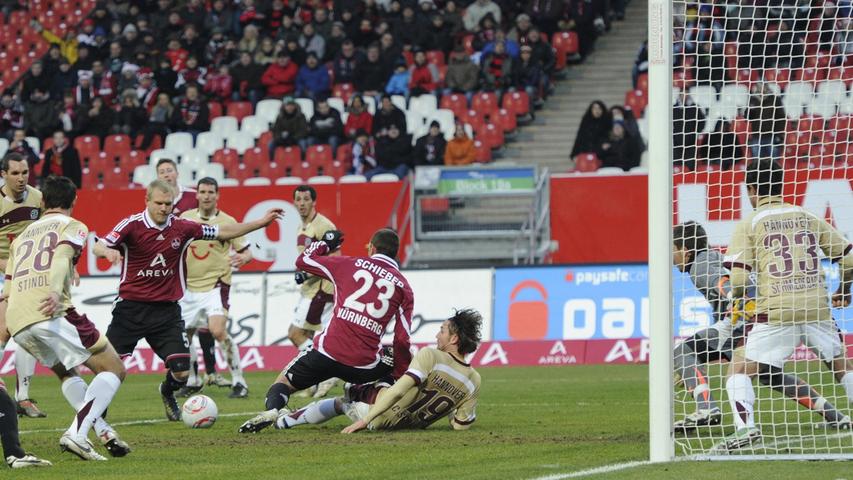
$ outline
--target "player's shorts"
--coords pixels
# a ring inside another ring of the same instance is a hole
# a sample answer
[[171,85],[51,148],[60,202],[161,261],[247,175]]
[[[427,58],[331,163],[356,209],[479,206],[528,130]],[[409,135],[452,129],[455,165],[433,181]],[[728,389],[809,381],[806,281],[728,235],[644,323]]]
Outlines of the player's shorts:
[[839,329],[833,320],[816,322],[793,325],[782,325],[763,323],[755,323],[747,336],[745,355],[748,360],[770,365],[775,367],[782,368],[787,358],[794,353],[795,349],[801,342],[817,353],[823,361],[828,362],[844,353],[844,346]]
[[306,330],[321,331],[331,320],[334,303],[334,296],[324,292],[320,292],[312,298],[301,296],[295,310],[294,319],[291,325]]
[[313,349],[313,347],[299,353],[283,370],[290,383],[297,391],[310,387],[330,378],[340,378],[346,382],[359,384],[373,382],[391,374],[393,370],[393,359],[390,353],[390,349],[385,349],[383,353],[383,360],[372,368],[368,369],[352,367],[340,363]]
[[181,315],[181,310],[178,302],[142,302],[118,299],[114,304],[112,320],[106,334],[120,356],[124,357],[132,354],[139,340],[144,338],[159,357],[177,371],[186,371],[189,367],[189,345]]
[[86,362],[92,354],[101,351],[107,344],[107,339],[99,333],[92,322],[84,315],[79,315],[72,309],[66,312],[66,316],[58,317],[33,324],[17,332],[14,338],[17,344],[22,347],[46,367],[51,368],[61,363],[67,371]]
[[184,296],[180,301],[181,315],[187,329],[192,330],[206,327],[210,316],[227,316],[227,303],[223,297],[223,290],[219,285],[211,290],[204,292],[192,292],[187,290]]

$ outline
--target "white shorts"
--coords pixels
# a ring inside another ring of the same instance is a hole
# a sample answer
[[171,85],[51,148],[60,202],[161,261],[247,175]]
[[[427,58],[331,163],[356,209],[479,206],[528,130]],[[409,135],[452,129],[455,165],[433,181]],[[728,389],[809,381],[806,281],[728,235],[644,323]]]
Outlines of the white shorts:
[[100,351],[107,343],[105,336],[98,334],[91,323],[83,316],[88,325],[84,326],[72,324],[65,316],[52,319],[33,324],[19,331],[14,337],[15,342],[26,350],[45,366],[51,368],[60,363],[68,370],[87,362],[93,351]]
[[833,320],[793,325],[781,325],[762,323],[754,324],[746,339],[745,353],[746,359],[782,368],[787,358],[794,353],[795,349],[801,342],[814,351],[824,361],[828,362],[837,357],[841,356],[844,351],[844,345],[837,326]]
[[320,301],[317,297],[313,298],[307,298],[301,295],[299,301],[296,307],[292,324],[294,326],[305,330],[320,331],[329,323],[331,319],[334,302],[326,302]]
[[179,302],[181,309],[181,315],[187,330],[193,329],[206,328],[208,324],[208,318],[211,316],[227,316],[227,309],[223,304],[221,287],[216,287],[211,290],[206,292],[192,292],[187,290],[184,296]]

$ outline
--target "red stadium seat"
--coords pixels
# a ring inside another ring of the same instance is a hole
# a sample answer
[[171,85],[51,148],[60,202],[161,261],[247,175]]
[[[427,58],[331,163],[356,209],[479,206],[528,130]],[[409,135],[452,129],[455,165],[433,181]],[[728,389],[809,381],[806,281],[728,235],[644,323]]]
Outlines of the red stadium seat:
[[648,101],[646,96],[642,90],[631,90],[625,93],[625,100],[624,104],[625,108],[632,110],[637,118],[641,117]]
[[105,152],[113,157],[120,157],[130,152],[131,150],[131,139],[126,135],[110,135],[105,138],[103,150]]
[[[248,169],[254,171],[265,172],[269,164],[269,158],[265,151],[259,147],[254,147],[243,153],[243,165]],[[266,176],[262,173],[259,173],[259,176]]]
[[798,69],[794,71],[793,79],[797,81],[809,82],[813,82],[817,83],[825,79],[827,73],[827,69],[823,68],[811,67],[807,67],[809,68]]
[[853,80],[853,67],[847,66],[849,67],[837,67],[829,69],[827,77],[828,80],[841,80],[845,82],[849,86]]
[[427,62],[433,64],[437,67],[442,66],[446,64],[445,59],[444,53],[439,50],[426,51],[426,56]]
[[691,69],[687,68],[680,68],[674,70],[673,75],[673,87],[677,88],[683,91],[693,85],[695,79],[694,78]]
[[439,85],[442,87],[446,86],[445,85],[446,75],[448,67],[447,65],[442,65],[437,67],[439,72]]
[[340,84],[335,84],[332,90],[332,96],[341,98],[345,104],[348,104],[349,100],[353,93],[354,89],[353,84],[349,83],[338,83]]
[[515,131],[517,127],[517,121],[516,116],[512,113],[505,109],[499,109],[497,114],[493,116],[493,119],[500,128],[505,134],[510,133]]
[[252,169],[248,168],[244,165],[240,164],[230,170],[226,169],[226,176],[229,178],[236,179],[242,183],[245,179],[256,177],[255,173]]
[[414,62],[414,56],[411,50],[405,50],[401,53],[404,58],[407,66],[411,66]]
[[119,157],[119,167],[127,171],[132,171],[136,166],[143,165],[147,163],[147,157],[143,152],[132,150]]
[[575,163],[575,171],[580,172],[593,172],[597,170],[600,166],[600,161],[595,153],[588,152],[586,153],[581,153],[576,156]]
[[831,131],[835,131],[840,139],[849,140],[851,137],[851,127],[853,127],[853,116],[847,115],[836,115],[831,118],[828,125],[828,129]]
[[529,97],[526,91],[521,90],[508,93],[504,95],[502,103],[504,109],[514,113],[518,116],[526,115],[530,112]]
[[212,157],[213,162],[222,164],[228,176],[230,176],[228,172],[236,171],[240,165],[240,160],[237,151],[232,149],[225,148],[215,151]]
[[102,172],[115,167],[115,163],[114,159],[104,152],[100,152],[94,156],[89,158],[88,167],[91,170]]
[[82,172],[82,176],[81,180],[82,184],[82,188],[89,190],[97,189],[100,183],[100,172],[88,168],[84,168]]
[[777,68],[775,69],[769,69],[764,72],[764,81],[770,83],[776,83],[783,91],[787,86],[791,74],[789,69],[783,68]]
[[108,168],[103,173],[103,181],[102,181],[104,188],[112,188],[119,189],[128,188],[131,182],[128,171],[120,168]]
[[76,148],[81,159],[91,158],[97,155],[101,150],[99,137],[92,135],[78,136],[74,141],[74,147]]
[[218,102],[208,102],[209,113],[209,117],[211,120],[215,118],[223,116],[223,112],[222,105]]
[[[162,148],[162,138],[158,135],[153,135],[151,143],[149,146],[144,152],[147,155],[151,153],[154,150]],[[134,149],[141,150],[141,146],[143,142],[144,136],[140,133],[136,138],[134,144]]]
[[486,124],[486,120],[484,117],[483,113],[475,109],[471,109],[466,111],[463,116],[459,117],[459,120],[463,123],[469,124],[476,133],[483,129]]
[[285,176],[298,176],[297,172],[302,170],[301,150],[297,147],[280,147],[275,150],[274,161],[284,169]]
[[336,161],[340,162],[345,171],[347,171],[351,168],[353,160],[352,148],[352,144],[346,143],[339,146],[337,150],[336,157]]
[[503,131],[492,123],[488,123],[480,132],[480,137],[486,145],[493,149],[499,148],[503,146],[505,140]]
[[469,34],[464,36],[463,41],[463,45],[467,54],[472,55],[475,51],[473,47],[474,34]]
[[317,175],[328,175],[332,168],[333,157],[331,147],[328,145],[314,145],[308,148],[305,161],[309,164],[313,177],[313,173],[316,169]]
[[489,115],[498,110],[498,100],[494,92],[478,92],[472,97],[471,109],[475,110],[484,115]]
[[[253,114],[253,108],[251,102],[232,102],[227,105],[227,115],[236,117],[239,122],[245,117]],[[212,114],[210,118],[214,118]]]
[[474,141],[476,153],[476,161],[480,163],[488,163],[492,161],[492,153],[490,148],[484,143],[478,139]]
[[745,85],[751,88],[752,85],[759,80],[759,74],[758,70],[742,69],[736,71],[735,83]]
[[451,94],[442,96],[440,102],[439,108],[452,110],[455,117],[462,117],[468,109],[467,100],[464,94],[451,93]]

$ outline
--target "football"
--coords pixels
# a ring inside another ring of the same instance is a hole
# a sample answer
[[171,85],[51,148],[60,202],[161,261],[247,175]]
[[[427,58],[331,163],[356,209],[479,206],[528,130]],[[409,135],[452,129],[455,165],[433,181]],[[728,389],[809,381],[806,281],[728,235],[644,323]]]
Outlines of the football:
[[189,428],[209,428],[214,424],[218,416],[218,409],[216,403],[209,397],[205,395],[194,395],[185,402],[182,407],[182,420]]

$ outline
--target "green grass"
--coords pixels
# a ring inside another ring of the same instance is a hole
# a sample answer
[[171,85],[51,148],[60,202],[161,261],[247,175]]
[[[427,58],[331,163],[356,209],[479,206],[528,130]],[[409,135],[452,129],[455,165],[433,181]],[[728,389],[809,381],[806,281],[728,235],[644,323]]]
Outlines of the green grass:
[[[239,435],[235,430],[249,415],[233,415],[260,410],[272,372],[248,375],[251,391],[249,400],[228,400],[226,388],[205,391],[218,403],[222,415],[211,430],[191,430],[180,424],[160,422],[165,416],[156,388],[161,376],[131,375],[110,407],[109,420],[116,424],[151,419],[159,423],[117,426],[122,436],[135,449],[128,457],[99,463],[85,462],[58,450],[58,438],[72,418],[55,378],[38,377],[30,391],[50,417],[43,419],[21,419],[23,447],[54,462],[53,469],[3,472],[11,478],[91,478],[98,474],[110,477],[157,479],[193,478],[218,479],[302,478],[373,479],[384,477],[410,478],[517,479],[566,473],[606,465],[647,459],[647,367],[633,366],[602,366],[480,369],[483,380],[477,423],[467,432],[453,432],[443,420],[424,431],[400,432],[368,432],[346,437],[338,433],[348,422],[344,416],[320,426],[304,426],[286,431],[268,430],[255,435]],[[764,472],[782,478],[841,478],[853,476],[850,466],[835,462],[725,462],[707,463],[687,462],[639,467],[594,477],[609,478],[752,478]],[[294,399],[290,406],[300,406],[308,400]],[[14,378],[7,378],[7,384],[14,385]]]

